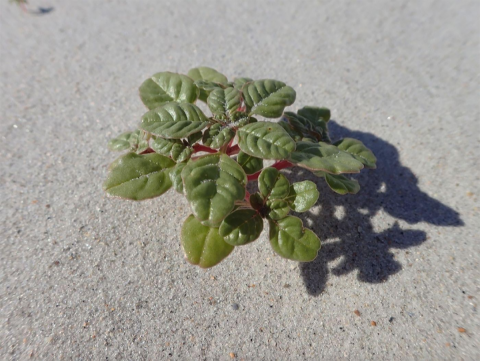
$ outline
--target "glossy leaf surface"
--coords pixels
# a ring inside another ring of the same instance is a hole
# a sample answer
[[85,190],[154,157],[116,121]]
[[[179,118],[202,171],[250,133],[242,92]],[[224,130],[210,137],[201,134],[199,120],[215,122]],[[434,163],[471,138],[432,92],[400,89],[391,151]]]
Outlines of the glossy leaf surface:
[[187,139],[189,145],[193,145],[198,142],[198,141],[202,139],[203,134],[200,130],[200,132],[193,133],[188,136]]
[[313,122],[319,121],[321,120],[325,122],[327,122],[330,120],[331,114],[330,110],[327,108],[323,108],[311,106],[306,106],[298,110],[298,114],[308,119]]
[[245,84],[253,81],[253,79],[245,77],[238,77],[240,78],[235,78],[233,84],[234,87],[239,90],[243,90],[242,89]]
[[277,221],[269,220],[270,232],[269,230],[270,242],[272,247],[276,253],[285,258],[303,262],[309,262],[316,258],[318,252],[321,246],[319,238],[309,229],[304,229],[302,222],[298,217],[289,216]]
[[140,155],[133,153],[128,153],[115,161],[109,168],[109,174],[103,186],[105,191],[110,195],[134,200],[141,200],[156,197],[167,191],[172,185],[168,172],[175,164],[171,159],[155,153]]
[[218,228],[211,228],[203,225],[192,214],[184,222],[181,233],[181,242],[187,260],[191,263],[199,266],[203,268],[207,268],[215,266],[225,258],[233,251],[234,247],[226,242],[223,237],[219,234]]
[[279,124],[271,122],[258,122],[249,124],[241,128],[237,131],[238,139],[238,144],[241,150],[246,153],[253,156],[265,159],[286,159],[295,149],[295,142],[286,131]]
[[140,131],[138,130],[134,130],[136,131],[123,133],[116,137],[112,139],[108,142],[108,148],[113,151],[121,151],[129,149],[138,144],[138,136]]
[[268,218],[272,219],[273,220],[278,220],[282,219],[286,217],[290,211],[289,203],[286,200],[282,199],[276,199],[272,200],[267,200],[266,205],[268,208]]
[[157,108],[146,113],[142,118],[140,128],[155,135],[165,138],[179,139],[184,138],[205,128],[208,124],[208,119],[196,105],[187,103],[180,103],[170,102],[159,108]]
[[186,164],[187,163],[177,163],[171,170],[169,173],[169,176],[174,188],[178,193],[182,193],[183,195],[183,181],[181,177],[181,173]]
[[216,123],[206,130],[203,135],[203,144],[209,147],[214,149],[218,149],[227,144],[234,138],[235,132],[229,127],[222,124]]
[[215,118],[220,119],[233,119],[237,114],[240,110],[241,105],[242,101],[242,97],[241,92],[234,88],[228,88],[224,89],[218,88],[210,92],[207,99],[207,104]]
[[296,149],[290,156],[289,160],[299,166],[315,171],[319,170],[334,174],[347,173],[357,173],[364,167],[362,163],[351,156],[350,154],[340,150],[336,146],[321,142],[317,143],[307,142],[298,142]]
[[356,194],[360,190],[360,186],[357,180],[350,179],[343,175],[335,175],[322,172],[315,172],[316,175],[325,177],[326,182],[331,189],[337,193],[343,195],[348,193],[352,194]]
[[246,174],[253,174],[263,169],[263,160],[260,158],[254,157],[245,153],[242,151],[240,151],[237,157],[237,161],[244,170]]
[[[189,70],[188,76],[195,81],[204,81],[212,83],[227,84],[228,80],[225,76],[216,70],[212,68],[208,67],[199,67]],[[208,95],[211,90],[206,90],[207,88],[201,86],[208,83],[199,83],[200,88],[200,92],[199,99],[206,102]]]
[[352,155],[356,159],[364,164],[368,168],[376,168],[376,158],[374,154],[360,141],[352,138],[345,138],[341,140],[334,143],[339,149],[344,151]]
[[310,181],[303,181],[294,183],[290,187],[290,191],[288,197],[286,198],[292,210],[296,212],[304,212],[310,209],[318,200],[319,194],[316,184]]
[[199,92],[192,79],[184,75],[168,72],[162,72],[155,74],[144,82],[140,87],[139,91],[142,102],[146,105],[148,109],[154,109],[168,102],[182,102],[191,103],[195,102],[198,96]]
[[328,131],[327,123],[320,119],[310,119],[298,114],[291,112],[285,112],[282,120],[287,121],[290,126],[291,131],[295,132],[296,134],[300,134],[304,137],[307,137],[319,141],[330,142]]
[[244,245],[254,241],[259,237],[263,229],[263,220],[259,213],[251,209],[240,209],[231,213],[224,219],[219,228],[219,233],[224,239],[228,243],[234,246]]
[[182,177],[186,196],[191,205],[193,213],[199,220],[210,226],[219,226],[220,222],[231,212],[234,207],[236,201],[245,199],[245,188],[247,181],[246,175],[242,168],[235,161],[225,154],[212,154],[203,156],[193,161],[188,162],[182,171]]
[[190,158],[191,154],[193,153],[193,149],[177,139],[172,139],[156,138],[150,142],[150,147],[157,153],[167,156],[171,157],[174,161],[178,162],[182,162]]
[[263,170],[260,175],[258,179],[258,185],[260,193],[265,199],[282,199],[286,198],[289,194],[290,188],[290,183],[286,177],[277,169],[272,167],[268,167]]
[[242,89],[244,96],[245,103],[250,111],[250,114],[257,114],[269,118],[276,118],[281,116],[285,107],[294,103],[296,96],[295,90],[284,83],[276,80],[265,79],[251,82],[244,85]]

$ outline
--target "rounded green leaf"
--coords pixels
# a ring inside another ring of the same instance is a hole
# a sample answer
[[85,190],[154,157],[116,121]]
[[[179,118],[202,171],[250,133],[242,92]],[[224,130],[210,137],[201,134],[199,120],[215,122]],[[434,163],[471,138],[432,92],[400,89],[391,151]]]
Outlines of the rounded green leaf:
[[210,81],[202,80],[198,80],[193,83],[202,91],[203,89],[208,94],[215,89],[224,89],[225,87],[225,85],[218,83]]
[[141,200],[156,197],[167,191],[172,185],[168,174],[171,167],[176,164],[170,159],[155,153],[140,155],[133,153],[129,153],[114,161],[109,168],[109,174],[103,186],[105,191],[110,195],[134,200]]
[[[330,141],[327,124],[324,120],[320,119],[309,119],[299,114],[291,112],[285,112],[281,120],[288,122],[290,126],[291,131],[304,137],[315,139],[317,141],[331,142]],[[287,127],[283,127],[288,131]]]
[[303,181],[291,184],[289,195],[286,199],[288,201],[290,208],[296,212],[304,212],[308,210],[315,204],[318,199],[319,195],[316,184],[310,181]]
[[287,217],[277,221],[269,220],[270,232],[269,230],[270,242],[272,247],[276,253],[285,258],[303,262],[309,262],[316,258],[318,252],[321,246],[319,238],[309,229],[304,229],[302,222],[298,217],[288,216]]
[[286,131],[286,130],[277,123],[269,122],[256,122],[244,126],[237,131],[238,139],[238,144],[241,150],[246,153],[253,156],[265,159],[286,159],[295,149],[295,142]]
[[193,153],[193,148],[185,145],[182,143],[178,143],[180,144],[175,144],[172,148],[171,155],[172,159],[177,162],[183,162],[189,159]]
[[192,264],[197,265],[203,268],[207,268],[215,266],[225,258],[233,251],[234,247],[226,242],[219,233],[217,228],[211,228],[201,224],[192,214],[184,222],[181,233],[181,243],[187,260]]
[[225,89],[217,88],[210,92],[207,99],[207,104],[215,118],[220,119],[226,119],[224,118],[232,119],[239,113],[242,102],[242,97],[241,92],[234,88],[230,87]]
[[222,84],[227,84],[228,80],[225,75],[222,74],[216,70],[212,68],[208,67],[198,67],[188,70],[188,76],[194,80],[202,80],[209,81]]
[[350,179],[342,175],[335,175],[322,172],[315,172],[314,174],[318,176],[324,176],[327,183],[330,188],[337,193],[343,195],[348,193],[352,194],[356,194],[360,190],[360,186],[357,180]]
[[233,210],[236,201],[245,199],[245,188],[247,181],[247,176],[241,167],[233,160],[225,154],[218,153],[203,156],[187,164],[182,171],[182,177],[186,196],[191,205],[193,213],[199,220],[210,226],[218,226],[223,219]]
[[[227,84],[228,80],[224,75],[212,68],[206,67],[198,67],[189,70],[188,75],[191,78],[196,81],[203,81],[211,83]],[[209,92],[213,89],[207,90],[201,87],[200,83],[200,92],[199,99],[206,102]]]
[[250,114],[257,114],[269,118],[276,118],[281,116],[285,107],[294,103],[296,94],[294,89],[282,82],[275,80],[265,79],[251,82],[244,85],[242,91],[243,91],[245,103],[250,110]]
[[208,119],[197,106],[187,103],[180,103],[170,102],[159,108],[157,108],[146,113],[142,118],[140,128],[155,135],[165,138],[179,139],[184,138],[205,128],[208,124]]
[[272,167],[268,167],[263,170],[260,175],[258,179],[258,185],[260,193],[265,199],[282,199],[288,196],[290,191],[290,184],[287,178],[277,169]]
[[134,130],[136,131],[123,133],[115,138],[110,140],[108,143],[108,148],[113,151],[121,151],[129,149],[138,144],[138,137],[140,130]]
[[156,153],[167,156],[171,156],[172,148],[173,150],[174,145],[179,144],[181,144],[181,141],[176,139],[171,139],[157,138],[151,141],[151,147]]
[[219,228],[219,233],[224,239],[228,243],[234,246],[244,245],[254,241],[259,237],[263,229],[263,220],[259,213],[251,209],[240,209],[231,213],[224,219]]
[[257,192],[255,193],[250,195],[249,201],[252,208],[258,211],[261,211],[264,207],[265,201],[263,197]]
[[244,170],[246,174],[253,174],[263,169],[263,161],[261,158],[257,158],[247,154],[242,151],[240,151],[237,157],[237,161]]
[[[137,154],[140,154],[147,150],[150,146],[149,144],[152,137],[152,135],[143,131],[140,131],[138,136],[137,143],[135,146],[132,144],[132,150],[133,148]],[[132,141],[133,144],[136,141]]]
[[241,90],[245,84],[253,81],[253,79],[246,77],[238,77],[240,78],[235,78],[233,82],[233,85],[236,89]]
[[279,220],[285,218],[288,214],[290,210],[290,209],[289,205],[287,201],[282,199],[275,199],[273,200],[267,200],[266,204],[268,208],[268,218],[272,219],[273,220]]
[[364,164],[368,168],[376,168],[376,158],[372,151],[367,148],[361,141],[351,138],[345,138],[341,140],[334,143],[334,145],[338,147],[338,149],[342,150],[352,155],[356,159]]
[[181,173],[186,164],[187,163],[177,163],[171,170],[169,173],[169,176],[174,188],[178,193],[182,193],[183,195],[183,181],[181,177]]
[[202,139],[203,135],[204,134],[200,131],[192,134],[187,137],[187,140],[188,144],[192,146],[193,145],[198,142],[198,141]]
[[295,151],[291,153],[289,159],[292,163],[296,163],[298,166],[317,171],[319,170],[334,174],[347,173],[357,173],[364,167],[362,163],[349,154],[339,149],[335,146],[322,142],[316,143],[303,141],[297,143]]
[[304,134],[289,123],[286,118],[282,118],[282,119],[278,124],[283,127],[286,131],[295,142],[301,141],[304,137],[305,135]]
[[311,131],[313,126],[307,119],[302,116],[292,112],[285,112],[283,115],[282,120],[285,120],[292,125],[293,128],[297,130],[297,131],[305,134]]
[[327,123],[330,120],[331,114],[330,110],[327,108],[323,108],[312,106],[306,106],[299,110],[298,109],[298,114],[304,117],[313,122],[318,122],[316,121],[322,120]]
[[163,155],[171,157],[174,161],[178,162],[182,162],[189,159],[193,152],[192,147],[186,145],[181,141],[177,139],[171,139],[157,138],[152,140],[150,146],[155,152]]
[[161,72],[155,74],[141,85],[139,90],[141,99],[148,109],[154,109],[170,101],[191,103],[195,102],[198,96],[199,92],[192,79],[185,75],[168,72]]
[[204,145],[214,149],[218,149],[230,142],[235,136],[235,132],[231,128],[227,126],[222,124],[216,123],[209,128],[204,132],[202,141]]

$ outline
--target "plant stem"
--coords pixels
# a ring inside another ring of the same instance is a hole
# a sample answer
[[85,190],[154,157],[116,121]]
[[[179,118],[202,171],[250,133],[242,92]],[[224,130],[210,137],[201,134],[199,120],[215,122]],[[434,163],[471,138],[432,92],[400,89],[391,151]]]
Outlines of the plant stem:
[[248,190],[245,190],[245,199],[248,203],[250,198],[250,192],[249,194]]
[[227,155],[231,155],[238,154],[240,150],[239,146],[238,145],[234,145],[234,146],[228,148],[227,151]]
[[213,153],[217,153],[218,151],[206,146],[199,144],[195,144],[193,147],[195,153],[198,152],[202,152]]
[[[293,164],[286,160],[282,160],[280,161],[279,161],[270,166],[279,170],[293,166]],[[257,180],[261,172],[262,171],[259,171],[255,173],[247,176],[248,181],[255,180]]]

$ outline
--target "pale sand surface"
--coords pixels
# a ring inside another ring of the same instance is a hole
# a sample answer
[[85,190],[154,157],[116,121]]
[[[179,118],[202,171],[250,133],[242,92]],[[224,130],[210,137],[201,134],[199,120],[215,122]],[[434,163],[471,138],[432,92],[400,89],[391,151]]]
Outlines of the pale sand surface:
[[[0,360],[95,360],[231,360],[230,352],[239,360],[480,360],[480,323],[479,132],[479,6],[477,1],[194,1],[92,1],[30,0],[30,8],[54,7],[45,15],[26,14],[5,0],[0,2],[1,75],[0,162]],[[238,249],[221,265],[206,271],[185,263],[179,241],[180,224],[191,213],[187,202],[172,190],[161,198],[138,203],[106,198],[101,188],[108,164],[117,156],[106,149],[107,139],[136,126],[145,109],[136,92],[143,79],[159,71],[185,71],[200,64],[214,67],[229,76],[281,79],[298,90],[294,110],[305,105],[328,106],[332,111],[332,136],[359,137],[379,157],[378,170],[364,172],[359,178],[363,190],[355,196],[334,195],[321,180],[305,174],[319,185],[321,199],[312,213],[302,216],[323,240],[323,248],[314,263],[302,264],[281,259],[272,252],[265,232],[256,243]]]

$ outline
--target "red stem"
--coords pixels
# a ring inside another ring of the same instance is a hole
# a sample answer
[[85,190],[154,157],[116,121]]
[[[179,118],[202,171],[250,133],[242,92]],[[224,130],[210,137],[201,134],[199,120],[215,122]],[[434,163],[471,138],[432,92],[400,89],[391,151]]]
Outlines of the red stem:
[[196,152],[201,152],[201,151],[209,153],[217,153],[218,151],[206,146],[199,144],[195,144],[193,147],[193,148],[196,154]]
[[[270,166],[279,170],[293,166],[293,164],[286,160],[281,160]],[[258,172],[247,176],[248,181],[257,180],[261,172],[261,171]]]
[[152,150],[154,149],[148,148],[146,150],[140,153],[141,154],[146,154],[153,153],[156,151]]
[[229,147],[227,150],[227,155],[231,155],[238,154],[240,150],[239,146],[237,145],[232,146],[234,147]]
[[293,165],[292,163],[286,160],[282,160],[277,162],[270,166],[279,170],[290,167],[294,166]]

